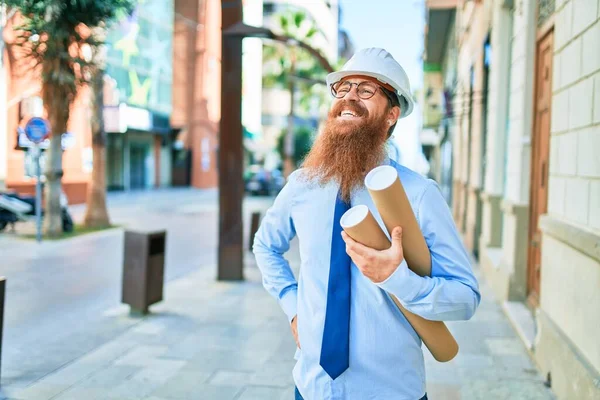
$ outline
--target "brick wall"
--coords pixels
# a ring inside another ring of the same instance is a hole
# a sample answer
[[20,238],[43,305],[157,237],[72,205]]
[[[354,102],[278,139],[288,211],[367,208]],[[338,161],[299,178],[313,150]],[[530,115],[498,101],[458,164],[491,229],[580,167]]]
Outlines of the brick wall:
[[553,99],[551,129],[550,172],[548,208],[551,216],[560,218],[578,226],[600,231],[600,158],[597,153],[600,148],[600,0],[565,0],[557,1],[553,87]]

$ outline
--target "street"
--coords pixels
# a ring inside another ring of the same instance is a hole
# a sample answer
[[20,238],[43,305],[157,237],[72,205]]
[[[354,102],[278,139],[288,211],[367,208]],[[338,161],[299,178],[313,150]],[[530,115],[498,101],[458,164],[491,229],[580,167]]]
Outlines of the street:
[[[3,385],[26,386],[126,330],[137,321],[106,318],[106,313],[120,305],[121,287],[123,229],[113,229],[64,241],[46,241],[39,245],[34,240],[16,240],[6,234],[0,237],[0,251],[2,255],[0,274],[7,277],[7,285],[2,380]],[[211,269],[216,276],[217,191],[171,190],[162,192],[142,192],[127,196],[117,194],[110,199],[112,223],[122,227],[148,229],[167,229],[166,282],[171,281],[198,269]],[[82,221],[85,210],[84,205],[71,207],[75,221]],[[250,204],[261,202],[250,199]]]
[[[32,240],[18,240],[6,235],[0,237],[2,260],[1,274],[8,278],[0,399],[20,400],[171,399],[215,399],[220,400],[293,399],[292,375],[294,343],[284,316],[277,304],[264,290],[251,254],[247,253],[244,283],[216,282],[217,192],[174,189],[111,195],[109,200],[112,222],[122,227],[67,240],[38,244]],[[475,316],[470,322],[447,323],[462,348],[456,359],[446,364],[436,363],[425,348],[429,399],[553,399],[551,394],[485,283],[481,281],[483,300]],[[167,228],[167,244],[165,300],[151,308],[152,314],[146,317],[129,316],[128,306],[120,304],[123,228]],[[247,198],[244,204],[247,233],[250,210],[264,210],[272,200],[268,198]],[[298,265],[296,241],[288,257],[297,272]],[[86,207],[77,206],[72,208],[75,220],[81,220]]]

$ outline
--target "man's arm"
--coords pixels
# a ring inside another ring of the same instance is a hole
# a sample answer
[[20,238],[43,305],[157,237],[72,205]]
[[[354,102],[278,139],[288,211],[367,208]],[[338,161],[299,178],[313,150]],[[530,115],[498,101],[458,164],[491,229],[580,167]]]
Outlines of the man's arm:
[[448,206],[435,183],[431,182],[425,190],[418,208],[421,228],[431,254],[432,272],[430,277],[421,277],[408,269],[405,259],[400,265],[386,280],[377,284],[384,290],[395,295],[408,310],[429,320],[466,320],[472,317],[481,300],[477,281],[472,271],[469,258],[454,223]]
[[290,323],[296,314],[297,304],[297,282],[288,261],[282,255],[289,250],[291,239],[296,235],[291,215],[293,198],[294,174],[291,174],[287,183],[276,198],[273,205],[266,213],[256,234],[253,245],[253,252],[263,278],[263,285],[270,294],[277,299],[281,307],[287,316]]

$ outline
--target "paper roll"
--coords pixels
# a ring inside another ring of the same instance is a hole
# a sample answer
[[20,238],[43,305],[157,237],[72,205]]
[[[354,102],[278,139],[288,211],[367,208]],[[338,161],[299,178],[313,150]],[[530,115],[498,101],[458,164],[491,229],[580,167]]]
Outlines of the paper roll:
[[[390,293],[391,298],[411,325],[436,360],[442,362],[449,361],[455,357],[458,352],[458,345],[444,323],[439,321],[430,321],[408,311],[395,296]],[[366,205],[358,205],[348,210],[342,217],[340,221],[342,227],[347,234],[354,240],[364,245],[377,250],[384,250],[389,248],[391,244],[389,240]]]
[[368,173],[365,179],[365,184],[378,211],[390,235],[393,229],[397,226],[402,227],[402,231],[404,256],[410,269],[420,276],[431,276],[431,260],[430,253],[411,206],[407,196],[398,176],[397,170],[391,166],[386,165],[377,167]]

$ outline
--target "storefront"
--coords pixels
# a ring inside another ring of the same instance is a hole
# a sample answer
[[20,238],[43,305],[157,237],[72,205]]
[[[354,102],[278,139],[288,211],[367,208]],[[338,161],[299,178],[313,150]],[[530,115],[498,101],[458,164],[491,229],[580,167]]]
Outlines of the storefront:
[[116,107],[110,106],[105,108],[105,128],[107,132],[107,190],[136,190],[164,186],[171,186],[172,182],[172,154],[173,141],[167,117],[156,114],[144,109],[122,104]]

